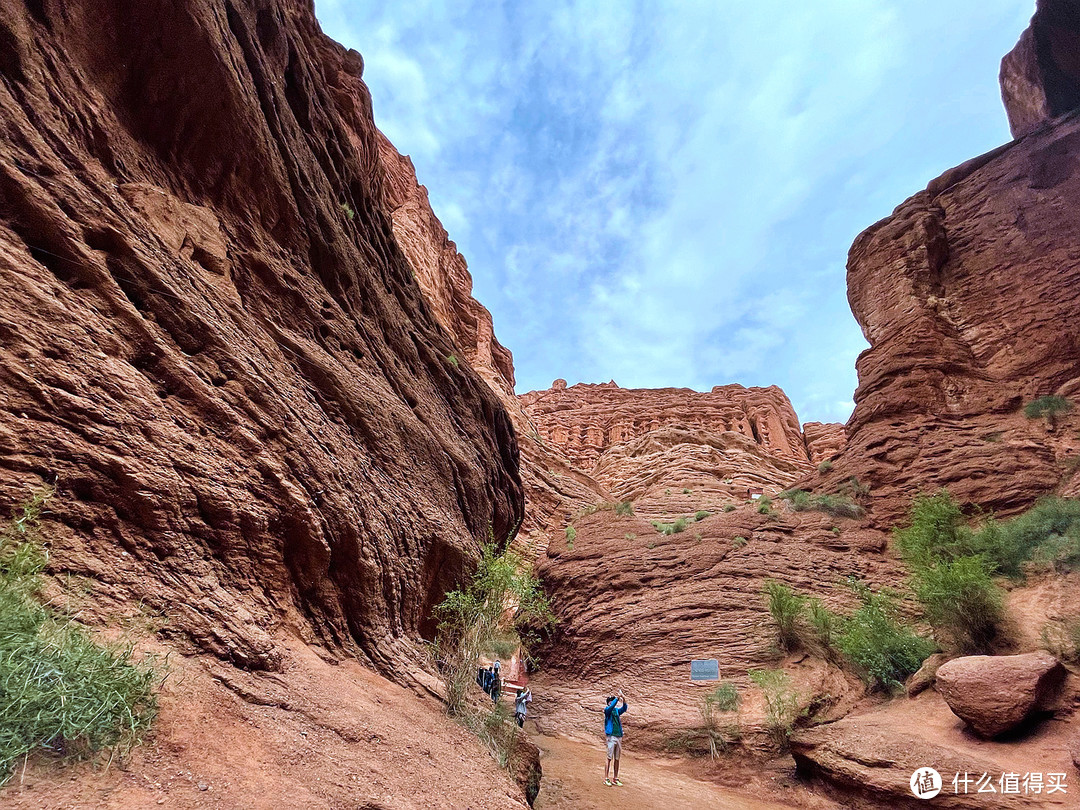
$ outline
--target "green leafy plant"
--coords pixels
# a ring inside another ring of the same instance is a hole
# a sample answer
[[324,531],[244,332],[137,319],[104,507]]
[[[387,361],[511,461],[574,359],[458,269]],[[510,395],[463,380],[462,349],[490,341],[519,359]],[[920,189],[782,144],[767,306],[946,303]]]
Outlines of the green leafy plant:
[[834,466],[832,460],[825,460],[820,462],[817,468],[819,472],[823,474],[828,472],[832,470]]
[[446,359],[448,363],[452,366],[456,368],[459,366],[459,361],[455,354],[449,354]]
[[691,490],[688,488],[684,488],[683,490],[683,494],[691,494]]
[[621,516],[632,516],[634,513],[632,502],[628,501],[617,502],[614,508],[615,514]]
[[341,210],[347,218],[348,220],[352,221],[355,217],[355,211],[348,203],[343,202],[338,205]]
[[735,548],[741,548],[745,546],[749,540],[744,536],[737,536],[732,539],[732,543]]
[[800,595],[784,583],[769,579],[764,582],[763,591],[767,608],[776,626],[778,644],[781,649],[789,651],[797,649],[801,643],[802,636],[801,625],[807,600],[805,596]]
[[42,543],[40,519],[55,491],[47,487],[36,492],[19,510],[0,535],[0,785],[9,778],[16,762],[40,751],[76,758],[92,757],[105,750],[122,755],[140,741],[158,713],[155,689],[160,679],[151,657],[137,662],[131,644],[100,644],[82,627],[41,602],[40,593],[47,554]]
[[936,647],[933,642],[916,634],[900,622],[896,595],[889,591],[873,592],[868,586],[856,580],[849,580],[849,584],[862,603],[854,613],[842,621],[837,646],[869,685],[892,691],[901,688],[904,680],[916,671]]
[[798,696],[793,687],[790,678],[782,669],[754,669],[749,672],[749,678],[762,692],[765,704],[766,716],[766,727],[774,742],[782,749],[786,748],[798,711]]
[[982,556],[965,556],[917,570],[912,578],[912,587],[916,597],[922,606],[927,619],[937,632],[939,638],[961,654],[987,653],[998,636],[1004,617],[1003,597],[1001,591],[993,581]]
[[737,717],[733,722],[722,723],[719,716],[737,711],[740,703],[740,695],[735,683],[723,682],[703,698],[701,706],[701,713],[709,747],[709,756],[714,759],[722,752],[726,752],[733,742],[737,741],[741,736]]
[[694,516],[694,520],[699,522],[711,514],[706,510],[698,510]]
[[540,629],[550,626],[555,621],[549,602],[532,570],[515,551],[509,548],[500,552],[489,533],[489,541],[483,546],[477,566],[469,580],[460,588],[449,591],[434,612],[440,620],[432,649],[437,671],[443,684],[448,712],[453,715],[468,714],[469,705],[466,696],[475,679],[476,667],[482,652],[491,648],[494,639],[514,633],[521,637],[526,650],[528,639],[521,634],[524,627]]
[[1060,396],[1044,396],[1036,399],[1026,405],[1023,410],[1024,414],[1030,419],[1045,418],[1052,429],[1056,426],[1057,418],[1061,415],[1067,413],[1072,410],[1072,403],[1067,399]]
[[736,506],[732,504],[726,504],[723,508],[724,513],[725,512],[730,512],[735,510]]
[[624,536],[627,541],[636,539],[637,535],[636,534],[631,532],[627,532]]
[[762,495],[757,500],[757,510],[760,514],[767,515],[773,515],[774,513],[772,509],[772,501],[768,496]]
[[815,645],[826,658],[833,658],[837,650],[836,642],[840,627],[841,617],[828,609],[820,598],[813,597],[808,600],[806,612],[807,621],[812,632]]
[[568,544],[572,544],[576,540],[577,534],[576,529],[572,525],[568,525],[565,529],[565,538]]
[[686,529],[689,523],[686,518],[680,517],[673,522],[667,523],[657,521],[653,521],[652,525],[662,534],[669,535],[680,533]]
[[788,501],[791,505],[794,511],[820,511],[835,517],[857,518],[865,514],[865,509],[846,495],[822,495],[814,496],[802,489],[792,489],[781,492],[778,497]]

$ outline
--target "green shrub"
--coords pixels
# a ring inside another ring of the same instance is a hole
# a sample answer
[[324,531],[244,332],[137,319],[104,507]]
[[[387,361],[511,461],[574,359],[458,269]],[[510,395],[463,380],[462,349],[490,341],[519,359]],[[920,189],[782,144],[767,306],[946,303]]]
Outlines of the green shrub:
[[900,688],[906,678],[916,671],[936,647],[933,642],[916,634],[899,623],[895,596],[888,592],[874,593],[865,585],[856,581],[849,582],[863,604],[850,616],[842,620],[837,645],[844,655],[870,685],[894,691]]
[[706,510],[700,510],[695,513],[694,518],[695,521],[700,521],[709,516],[711,514]]
[[683,490],[683,494],[691,494],[691,490],[688,488],[684,488]]
[[576,529],[572,525],[568,525],[565,529],[565,538],[568,544],[572,544],[576,539],[577,534]]
[[652,525],[660,532],[665,535],[671,535],[684,531],[687,527],[689,522],[686,518],[681,517],[671,523],[666,523],[658,521],[654,521]]
[[746,537],[742,536],[737,536],[733,538],[732,543],[736,548],[741,548],[746,545],[748,541]]
[[[998,525],[1003,535],[997,544],[1000,550],[995,561],[1002,573],[1012,576],[1019,576],[1022,562],[1034,557],[1051,564],[1062,571],[1074,569],[1080,565],[1080,501],[1053,497],[1048,497],[1040,500],[1026,512]],[[984,538],[979,549],[985,556],[992,556],[993,545]]]
[[825,494],[814,499],[813,508],[835,517],[858,518],[865,514],[865,509],[847,496],[838,494],[834,495]]
[[818,471],[823,474],[828,472],[832,470],[834,466],[831,460],[823,460],[818,466]]
[[615,514],[619,516],[632,516],[634,513],[632,502],[628,501],[617,502],[614,508]]
[[965,556],[949,561],[942,561],[931,567],[917,570],[912,579],[912,588],[929,622],[948,644],[961,654],[987,653],[998,634],[1004,615],[1002,592],[994,583],[981,556]]
[[1060,396],[1043,396],[1027,404],[1022,412],[1030,419],[1045,418],[1052,427],[1056,425],[1057,416],[1071,411],[1072,405],[1070,401]]
[[737,711],[740,701],[739,691],[735,684],[730,682],[723,682],[703,698],[701,706],[701,713],[708,741],[710,758],[716,758],[720,752],[726,752],[732,743],[741,737],[737,718],[734,722],[722,725],[718,715]]
[[846,495],[825,495],[813,496],[809,493],[800,489],[791,489],[780,493],[778,497],[789,501],[795,511],[805,511],[814,510],[824,512],[835,517],[843,517],[856,518],[865,514],[865,510]]
[[764,583],[763,592],[768,610],[775,624],[780,648],[788,651],[796,649],[800,646],[802,635],[801,623],[806,605],[806,597],[796,593],[792,588],[778,581],[769,579]]
[[10,777],[15,762],[36,752],[57,752],[70,757],[90,757],[107,748],[122,754],[138,742],[151,725],[157,713],[156,685],[159,679],[150,659],[135,663],[132,646],[98,644],[85,629],[40,602],[41,576],[48,558],[41,543],[40,518],[54,490],[47,488],[39,491],[25,504],[0,535],[0,785]]
[[1068,570],[1080,564],[1080,501],[1052,497],[1042,499],[1026,512],[1007,521],[986,520],[977,530],[969,528],[962,512],[949,493],[943,490],[935,495],[915,497],[910,513],[910,527],[894,530],[894,539],[902,557],[914,571],[930,567],[941,561],[950,561],[967,556],[981,556],[989,572],[1020,578],[1024,563],[1034,557],[1062,570]]
[[725,512],[730,512],[735,510],[736,509],[735,505],[731,504],[726,504],[723,508],[724,513]]
[[665,489],[665,495],[670,495],[672,494],[672,490],[669,488],[670,489]]
[[757,501],[757,511],[761,514],[766,515],[770,515],[774,514],[772,508],[772,501],[768,496],[762,495]]
[[836,648],[836,638],[839,628],[841,618],[828,609],[820,598],[813,597],[808,600],[806,614],[816,645],[825,656],[830,658],[834,655]]
[[947,491],[943,490],[937,494],[916,496],[909,511],[910,527],[893,530],[894,542],[902,558],[914,569],[928,568],[940,560],[947,560],[973,553],[971,534],[966,525],[962,511]]
[[459,361],[455,354],[451,354],[446,357],[448,363],[452,366],[456,368],[459,366]]
[[467,698],[468,691],[475,682],[476,667],[482,652],[491,648],[493,640],[513,634],[520,636],[522,627],[541,629],[554,623],[555,619],[539,580],[520,556],[509,547],[500,552],[489,530],[489,540],[482,548],[477,566],[469,580],[459,588],[449,592],[435,610],[439,623],[435,640],[431,648],[437,672],[443,683],[449,713],[458,716],[475,730],[473,708]]
[[343,202],[338,204],[340,208],[347,218],[348,220],[352,221],[355,217],[355,210],[347,203]]
[[627,532],[624,536],[626,540],[630,541],[636,539],[636,534],[631,532]]
[[798,712],[798,697],[792,686],[790,678],[783,670],[768,670],[756,669],[749,672],[750,680],[762,691],[765,703],[766,715],[766,726],[775,743],[783,749],[787,745],[794,722]]
[[740,702],[740,694],[735,683],[727,681],[721,683],[711,692],[704,699],[706,705],[710,707],[713,711],[728,712],[737,710]]

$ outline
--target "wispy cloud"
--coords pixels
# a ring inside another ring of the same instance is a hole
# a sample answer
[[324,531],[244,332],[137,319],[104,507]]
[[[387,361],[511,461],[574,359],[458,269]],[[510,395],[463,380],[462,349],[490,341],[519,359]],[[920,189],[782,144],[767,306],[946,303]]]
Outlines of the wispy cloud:
[[378,124],[401,151],[411,154],[436,210],[471,264],[477,297],[492,311],[500,339],[514,351],[520,390],[547,386],[554,377],[640,386],[682,385],[699,388],[730,382],[782,385],[804,419],[845,419],[855,385],[854,358],[865,345],[846,304],[844,260],[851,238],[941,171],[1009,138],[996,90],[996,64],[1025,25],[1032,4],[1013,0],[957,0],[947,5],[924,0],[820,0],[812,4],[655,0],[620,3],[579,0],[526,3],[417,1],[406,4],[373,4],[350,0],[318,0],[315,7],[326,32],[364,54]]

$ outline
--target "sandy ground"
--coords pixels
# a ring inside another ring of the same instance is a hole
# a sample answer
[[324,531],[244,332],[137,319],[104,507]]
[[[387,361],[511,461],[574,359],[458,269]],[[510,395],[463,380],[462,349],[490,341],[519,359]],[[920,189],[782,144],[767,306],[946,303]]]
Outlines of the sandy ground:
[[161,697],[162,709],[153,734],[125,761],[106,768],[85,763],[65,768],[53,761],[33,762],[0,791],[0,807],[12,810],[191,808],[199,810],[289,810],[293,808],[337,810],[405,810],[413,808],[528,810],[521,792],[471,734],[447,718],[440,702],[396,685],[353,662],[326,663],[309,647],[292,639],[285,671],[272,675],[253,675],[225,666],[207,657],[175,658]]
[[[659,808],[723,808],[727,810],[770,810],[803,806],[752,797],[749,790],[740,791],[698,778],[686,772],[686,763],[676,758],[629,751],[624,753],[620,773],[623,787],[608,787],[602,782],[606,755],[600,736],[592,744],[569,738],[532,734],[531,739],[540,748],[544,777],[535,808],[539,810],[653,810]],[[833,807],[832,803],[821,803],[819,807]]]

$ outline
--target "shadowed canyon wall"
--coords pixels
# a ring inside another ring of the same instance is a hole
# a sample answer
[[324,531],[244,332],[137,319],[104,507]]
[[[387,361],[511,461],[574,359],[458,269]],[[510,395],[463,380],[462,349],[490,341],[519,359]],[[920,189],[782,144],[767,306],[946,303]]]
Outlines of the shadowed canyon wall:
[[[310,3],[299,0],[231,0],[72,2],[2,0],[0,14],[0,492],[8,505],[23,499],[32,487],[55,480],[53,568],[91,577],[103,596],[167,611],[175,638],[247,667],[273,669],[280,661],[271,634],[285,623],[310,641],[354,650],[387,672],[400,645],[432,631],[431,609],[490,532],[502,540],[523,517],[517,445],[506,410],[454,343],[459,325],[424,297],[413,275],[465,273],[435,222],[422,249],[391,217],[415,191],[374,126],[361,57],[321,35]],[[471,309],[473,335],[512,384],[509,356],[490,336],[490,319]]]

